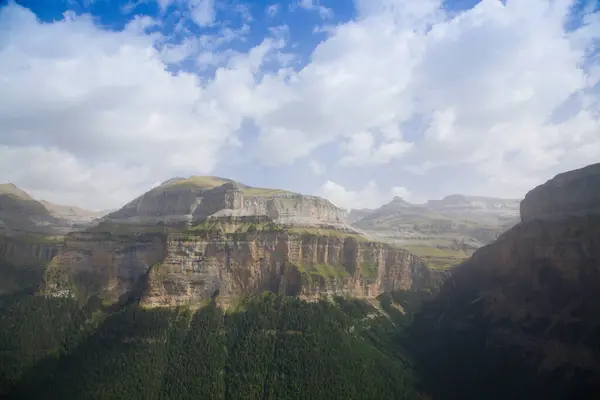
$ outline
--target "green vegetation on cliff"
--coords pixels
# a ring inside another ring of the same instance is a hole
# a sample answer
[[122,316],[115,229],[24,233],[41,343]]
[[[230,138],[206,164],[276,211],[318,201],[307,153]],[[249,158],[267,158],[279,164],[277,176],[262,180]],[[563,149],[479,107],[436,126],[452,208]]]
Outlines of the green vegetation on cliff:
[[302,228],[292,228],[286,229],[287,233],[298,235],[304,237],[332,237],[346,239],[354,239],[358,241],[370,241],[367,238],[359,234],[347,232],[342,231],[334,229],[308,228]]
[[[165,188],[175,186],[192,186],[204,189],[212,189],[223,185],[223,184],[236,182],[235,181],[228,179],[212,176],[192,176],[188,178],[173,179],[162,184],[160,187],[164,189]],[[245,195],[250,196],[264,197],[288,194],[293,194],[295,193],[280,189],[261,188],[246,186],[248,185],[238,184]]]
[[424,260],[428,267],[435,269],[446,269],[455,266],[468,259],[470,255],[464,251],[447,248],[442,248],[430,246],[418,245],[404,245],[402,247]]
[[107,315],[93,298],[84,308],[78,308],[71,300],[36,297],[2,299],[0,304],[0,393],[4,398],[137,399],[420,399],[412,371],[391,338],[397,332],[392,322],[367,303],[340,299],[333,302],[306,303],[299,300],[267,294],[247,300],[237,310],[225,313],[212,303],[195,312],[185,309],[141,309],[133,305]]

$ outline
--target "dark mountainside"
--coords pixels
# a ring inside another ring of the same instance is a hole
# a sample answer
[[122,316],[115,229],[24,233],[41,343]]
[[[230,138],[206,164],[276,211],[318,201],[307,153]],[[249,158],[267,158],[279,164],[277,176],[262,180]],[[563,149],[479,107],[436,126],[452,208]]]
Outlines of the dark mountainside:
[[[255,188],[217,177],[177,178],[166,182],[105,217],[93,228],[59,237],[30,232],[0,236],[0,397],[12,399],[197,399],[558,399],[593,398],[600,386],[600,309],[595,297],[600,289],[600,168],[600,164],[560,175],[530,192],[521,204],[521,222],[457,267],[443,272],[432,270],[423,259],[389,242],[383,243],[348,225],[344,212],[324,199],[272,189]],[[490,220],[490,209],[496,225],[506,224],[513,205],[493,199],[450,196],[428,205],[452,219],[475,215]],[[398,198],[378,211],[360,210],[360,219],[382,222],[424,217]],[[436,222],[417,226],[444,234],[454,225]]]
[[466,398],[575,399],[597,398],[600,388],[600,276],[600,163],[582,169],[561,174],[530,192],[521,204],[521,222],[492,244],[480,249],[466,262],[455,269],[434,300],[426,304],[410,329],[414,339],[410,344],[416,355],[435,398],[455,398],[448,393],[459,393]]

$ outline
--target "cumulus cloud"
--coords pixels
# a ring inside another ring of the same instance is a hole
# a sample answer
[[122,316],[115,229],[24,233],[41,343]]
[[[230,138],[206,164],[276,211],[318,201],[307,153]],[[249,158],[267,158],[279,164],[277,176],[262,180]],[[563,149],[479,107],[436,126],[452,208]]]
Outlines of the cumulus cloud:
[[144,24],[134,23],[119,32],[106,31],[95,25],[89,16],[73,16],[54,23],[40,23],[30,11],[14,4],[0,9],[0,78],[0,123],[2,130],[0,137],[0,181],[12,181],[35,193],[53,188],[60,193],[78,193],[73,199],[91,207],[99,208],[119,206],[152,185],[170,177],[195,171],[200,174],[210,172],[216,164],[220,150],[230,144],[242,121],[242,116],[236,102],[240,95],[234,84],[253,79],[252,75],[260,66],[261,60],[269,51],[270,43],[262,44],[245,55],[239,55],[229,69],[204,86],[196,75],[188,73],[171,74],[166,70],[159,53],[153,46],[154,37],[145,33]]
[[278,14],[279,11],[281,7],[281,5],[277,3],[273,4],[272,4],[266,7],[265,12],[269,17],[273,17]]
[[[326,36],[300,64],[286,32],[273,28],[263,40],[240,49],[250,30],[247,15],[239,28],[218,24],[213,0],[158,0],[162,13],[175,9],[199,27],[219,25],[218,33],[197,34],[189,31],[176,43],[162,36],[160,21],[138,16],[122,30],[114,31],[98,26],[90,15],[68,15],[65,19],[43,24],[28,10],[13,4],[0,8],[0,180],[11,180],[34,192],[47,193],[91,207],[115,207],[156,183],[172,176],[211,173],[222,160],[221,154],[231,146],[243,147],[239,155],[277,170],[307,163],[310,171],[331,179],[319,191],[344,207],[378,206],[406,188],[423,198],[443,184],[458,192],[514,197],[557,173],[600,160],[600,60],[597,49],[600,26],[599,13],[590,12],[574,25],[570,15],[574,0],[483,0],[470,10],[449,13],[441,0],[356,0],[356,19],[327,28]],[[301,0],[296,7],[319,11],[321,2]],[[191,66],[176,74],[166,67],[191,61]],[[348,190],[333,181],[356,185],[364,188]],[[358,168],[371,171],[355,182]],[[18,169],[7,166],[23,159]]]
[[413,195],[406,188],[399,186],[395,186],[387,193],[382,191],[374,181],[369,181],[363,188],[356,190],[349,190],[337,183],[328,180],[319,189],[318,194],[328,199],[337,206],[348,210],[353,209],[370,208],[372,209],[377,208],[391,201],[396,196],[401,197],[407,201],[411,201]]
[[[591,58],[600,26],[597,15],[584,19],[584,25],[572,31],[565,30],[573,1],[519,0],[484,0],[472,9],[453,15],[444,12],[441,1],[367,0],[357,2],[359,13],[357,21],[337,26],[312,54],[311,63],[291,77],[265,80],[257,87],[256,94],[278,92],[278,101],[268,105],[256,116],[265,150],[282,149],[276,156],[281,161],[304,157],[326,143],[337,142],[346,153],[339,162],[348,165],[397,162],[399,171],[423,171],[460,165],[478,172],[478,180],[471,183],[469,190],[492,190],[491,194],[520,193],[559,171],[597,161],[600,125],[598,113],[581,101],[565,105],[572,98],[588,93],[597,82],[598,58]],[[401,131],[400,126],[417,117],[421,122],[422,133],[410,139],[389,139],[389,132]],[[562,107],[563,116],[559,120],[555,113]],[[597,92],[588,96],[597,100]]]
[[292,7],[299,7],[305,10],[318,12],[321,18],[326,19],[333,17],[334,14],[333,10],[320,4],[320,0],[300,0]]

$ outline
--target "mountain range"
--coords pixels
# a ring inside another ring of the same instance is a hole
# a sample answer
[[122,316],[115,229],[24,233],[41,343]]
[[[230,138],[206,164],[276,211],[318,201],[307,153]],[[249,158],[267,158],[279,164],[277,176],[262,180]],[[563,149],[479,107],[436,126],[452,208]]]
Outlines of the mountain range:
[[415,206],[399,198],[375,210],[357,210],[349,214],[322,198],[273,189],[256,188],[218,177],[173,178],[101,218],[74,208],[44,205],[12,185],[2,185],[0,216],[6,231],[0,238],[0,397],[17,398],[195,398],[202,394],[212,398],[303,398],[482,399],[592,399],[600,388],[600,316],[596,294],[600,288],[600,163],[566,172],[531,190],[522,201],[455,195]]

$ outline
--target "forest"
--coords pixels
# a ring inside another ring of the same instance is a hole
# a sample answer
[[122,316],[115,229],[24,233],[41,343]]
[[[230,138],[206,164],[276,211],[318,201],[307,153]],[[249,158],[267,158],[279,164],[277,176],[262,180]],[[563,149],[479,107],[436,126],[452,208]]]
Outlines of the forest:
[[143,309],[133,304],[114,312],[103,310],[100,298],[90,298],[83,308],[70,299],[48,298],[24,294],[0,297],[0,397],[12,399],[277,399],[421,399],[416,376],[396,337],[399,333],[395,324],[368,302],[339,298],[309,303],[294,298],[265,293],[260,296],[245,299],[233,310],[223,311],[213,302],[200,309]]

